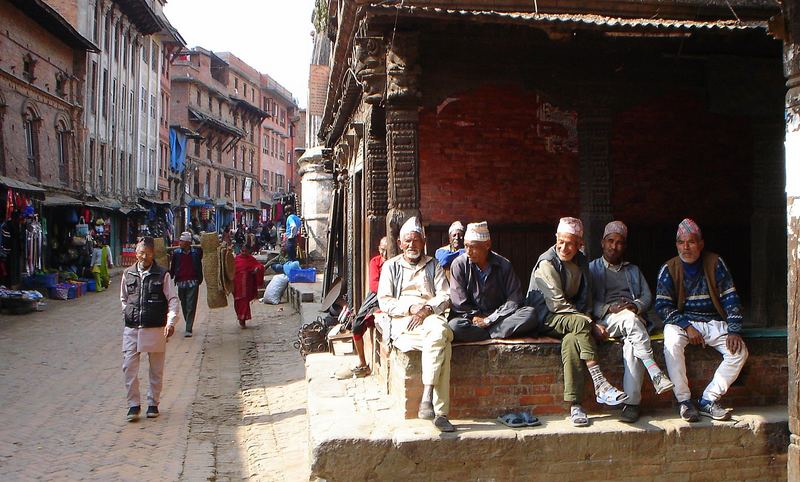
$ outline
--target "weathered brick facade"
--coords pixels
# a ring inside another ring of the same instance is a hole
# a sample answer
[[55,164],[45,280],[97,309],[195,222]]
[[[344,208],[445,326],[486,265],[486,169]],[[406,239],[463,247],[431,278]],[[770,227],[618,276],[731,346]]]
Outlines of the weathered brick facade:
[[0,49],[3,53],[0,64],[0,174],[19,180],[69,192],[76,192],[80,189],[82,158],[82,113],[86,47],[78,47],[79,40],[71,39],[70,35],[78,37],[78,32],[68,33],[65,26],[59,33],[48,30],[42,20],[29,17],[6,0],[0,3],[0,17],[5,21],[4,34],[0,39]]

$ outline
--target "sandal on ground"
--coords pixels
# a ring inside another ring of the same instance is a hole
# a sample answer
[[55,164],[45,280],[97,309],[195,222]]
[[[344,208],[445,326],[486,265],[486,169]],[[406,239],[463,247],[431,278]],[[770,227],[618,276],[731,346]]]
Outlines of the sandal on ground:
[[357,366],[352,368],[348,367],[344,367],[338,370],[334,374],[334,378],[341,380],[365,377],[371,374],[371,370],[369,366]]
[[584,427],[589,425],[588,417],[586,413],[580,405],[572,405],[570,411],[570,420],[574,427]]
[[597,403],[613,406],[619,405],[627,401],[628,395],[609,384],[607,388],[599,390],[596,394],[596,399]]
[[524,411],[519,413],[520,418],[524,421],[526,426],[531,427],[542,425],[538,418],[531,413],[527,412],[528,411]]
[[518,428],[526,426],[526,422],[523,417],[516,413],[511,412],[504,415],[497,417],[497,421],[502,424],[512,428]]

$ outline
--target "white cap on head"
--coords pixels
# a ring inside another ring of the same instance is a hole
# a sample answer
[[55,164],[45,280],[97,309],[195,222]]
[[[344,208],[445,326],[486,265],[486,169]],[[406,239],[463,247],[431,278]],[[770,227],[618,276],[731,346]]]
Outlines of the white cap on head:
[[474,241],[481,242],[490,241],[490,233],[488,227],[488,223],[486,221],[475,223],[468,223],[464,238],[465,242],[470,241]]
[[425,236],[424,230],[419,220],[415,215],[406,221],[401,228],[399,235],[401,239],[408,233],[417,232],[423,237]]
[[189,231],[185,231],[181,234],[180,239],[180,241],[183,242],[191,242],[192,240],[192,235]]
[[562,233],[571,234],[583,238],[583,226],[581,220],[577,218],[571,217],[562,217],[559,222],[556,233]]
[[461,222],[457,220],[451,224],[448,230],[448,235],[452,235],[455,231],[460,231],[464,232],[465,231],[465,227],[464,226]]

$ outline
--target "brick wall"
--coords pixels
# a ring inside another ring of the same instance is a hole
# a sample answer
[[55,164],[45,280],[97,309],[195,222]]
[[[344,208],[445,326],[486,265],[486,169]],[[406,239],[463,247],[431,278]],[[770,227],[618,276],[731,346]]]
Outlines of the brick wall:
[[491,223],[551,223],[563,213],[577,214],[579,208],[577,148],[567,144],[570,134],[568,128],[548,118],[548,110],[558,109],[544,101],[536,92],[523,90],[517,86],[492,84],[453,94],[436,106],[427,107],[422,110],[419,123],[421,212],[426,223],[450,224],[455,218],[467,221],[487,220]]
[[[567,407],[563,400],[563,373],[559,344],[542,343],[518,345],[454,346],[451,367],[451,418],[492,418],[512,410],[529,409],[538,414],[567,413]],[[750,357],[740,376],[723,399],[723,405],[735,407],[781,405],[787,400],[788,374],[785,338],[747,338]],[[394,349],[389,356],[390,393],[395,401],[405,408],[407,418],[415,417],[421,394],[420,352],[402,353]],[[690,346],[686,349],[687,371],[694,399],[698,397],[711,378],[720,361],[719,355],[713,350]],[[622,342],[598,344],[599,361],[607,378],[621,390],[622,384]],[[671,408],[675,403],[672,393],[656,395],[649,381],[645,381],[642,392],[643,396],[642,405],[644,411]],[[585,371],[585,408],[592,413],[603,412],[606,408],[596,405],[590,378]],[[665,369],[662,341],[653,341],[653,347],[657,362]]]
[[[0,37],[0,68],[11,74],[0,79],[0,93],[5,103],[2,126],[5,151],[0,157],[5,159],[5,175],[26,182],[40,181],[46,185],[76,189],[80,163],[81,127],[77,109],[74,105],[82,99],[83,80],[86,74],[81,69],[85,67],[83,51],[78,53],[48,32],[45,28],[6,2],[0,5],[0,16],[4,21],[4,35]],[[23,112],[29,109],[38,115],[37,127],[37,139],[40,176],[38,180],[29,174],[23,123]],[[61,171],[58,164],[57,124],[62,120],[73,133],[69,149],[69,183],[63,186],[60,179]],[[31,83],[23,77],[23,58],[28,54],[35,60],[34,77]],[[69,79],[66,83],[66,96],[59,96],[56,91],[56,75],[60,72],[65,73]]]
[[611,144],[612,174],[612,209],[614,216],[630,223],[655,224],[660,223],[677,224],[683,217],[690,216],[704,224],[738,224],[749,221],[751,205],[753,141],[750,131],[750,124],[747,118],[710,113],[703,98],[687,92],[672,92],[639,104],[615,116]]

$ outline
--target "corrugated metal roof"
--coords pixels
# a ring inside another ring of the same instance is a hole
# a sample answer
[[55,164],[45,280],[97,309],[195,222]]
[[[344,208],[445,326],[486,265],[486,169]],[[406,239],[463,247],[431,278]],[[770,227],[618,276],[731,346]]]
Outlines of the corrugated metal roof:
[[614,17],[592,14],[564,14],[520,12],[504,12],[488,10],[464,10],[414,6],[395,6],[372,4],[369,8],[372,13],[393,14],[399,14],[405,16],[428,18],[441,17],[458,17],[472,20],[503,21],[540,24],[544,23],[609,28],[627,30],[649,29],[666,30],[734,30],[767,29],[767,21],[753,21],[719,20],[712,21],[647,18],[626,18]]

